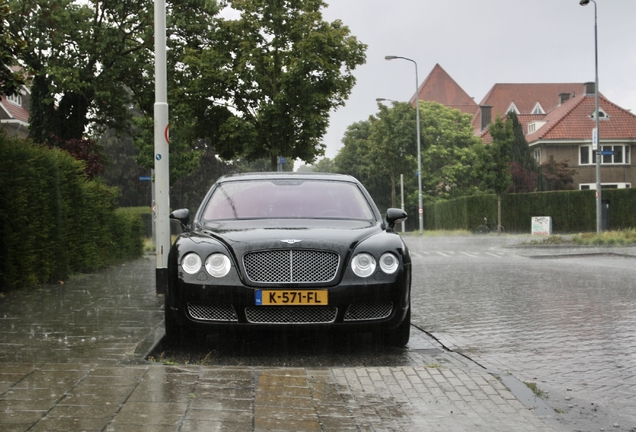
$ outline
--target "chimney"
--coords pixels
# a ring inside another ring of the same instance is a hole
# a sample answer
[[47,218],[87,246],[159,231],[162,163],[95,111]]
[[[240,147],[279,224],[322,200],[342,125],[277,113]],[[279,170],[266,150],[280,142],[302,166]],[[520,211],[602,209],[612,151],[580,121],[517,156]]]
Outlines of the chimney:
[[483,130],[487,129],[492,119],[492,113],[491,115],[492,106],[482,105],[480,106],[481,116],[481,130]]
[[585,84],[584,82],[585,90],[585,95],[588,96],[594,96],[595,94],[595,82],[586,82]]
[[560,93],[559,96],[559,105],[561,105],[565,102],[570,99],[570,94],[568,93]]

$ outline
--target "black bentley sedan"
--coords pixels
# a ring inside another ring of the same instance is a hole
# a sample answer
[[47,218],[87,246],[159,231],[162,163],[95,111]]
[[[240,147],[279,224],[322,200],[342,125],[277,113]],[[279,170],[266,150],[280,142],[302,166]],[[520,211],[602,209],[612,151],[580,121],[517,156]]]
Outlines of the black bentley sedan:
[[175,210],[169,217],[180,220],[185,230],[175,241],[169,255],[169,282],[165,300],[166,337],[176,342],[193,333],[221,333],[240,328],[272,329],[287,326],[327,330],[331,329],[372,332],[388,344],[403,346],[408,343],[410,332],[410,307],[411,261],[406,245],[394,230],[394,225],[408,217],[402,209],[389,208],[384,220],[366,189],[354,178],[347,175],[279,172],[244,174],[221,177],[209,190],[191,224],[188,209]]

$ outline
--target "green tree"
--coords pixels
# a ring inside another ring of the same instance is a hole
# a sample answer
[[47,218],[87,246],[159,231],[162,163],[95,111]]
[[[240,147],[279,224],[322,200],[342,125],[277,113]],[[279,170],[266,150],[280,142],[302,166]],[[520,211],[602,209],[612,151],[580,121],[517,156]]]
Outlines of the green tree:
[[8,25],[11,15],[11,10],[7,0],[0,0],[0,94],[11,95],[16,94],[21,86],[25,84],[25,77],[22,69],[12,69],[11,66],[17,66],[16,57],[24,48],[26,44],[12,30]]
[[494,192],[497,196],[498,233],[501,233],[501,200],[502,196],[510,187],[512,183],[512,178],[510,170],[510,166],[512,146],[514,140],[513,121],[505,121],[498,117],[489,127],[489,132],[492,137],[492,142],[488,145],[481,148],[481,167],[483,177],[486,187]]
[[[200,165],[200,159],[202,155],[209,151],[207,143],[203,140],[198,140],[192,143],[182,135],[188,135],[188,132],[176,127],[174,134],[172,126],[170,129],[170,143],[169,147],[170,157],[169,170],[170,184],[173,185],[182,177],[194,172]],[[154,121],[152,116],[143,114],[132,119],[137,128],[132,131],[134,145],[138,151],[135,160],[138,165],[148,170],[154,169]]]
[[371,116],[368,120],[357,122],[348,126],[342,139],[343,146],[339,151],[334,160],[337,172],[354,176],[364,183],[369,174],[364,159],[369,152],[368,138],[369,139],[372,118]]
[[107,130],[100,137],[98,144],[103,148],[103,152],[106,159],[106,170],[101,176],[105,184],[119,188],[118,206],[125,207],[150,206],[152,193],[151,190],[152,183],[149,181],[141,181],[140,176],[150,176],[151,171],[140,166],[135,162],[135,158],[138,152],[134,146],[132,137],[118,134],[113,130]]
[[539,178],[540,190],[544,191],[567,190],[571,190],[575,188],[573,178],[576,173],[576,170],[568,168],[568,160],[556,161],[551,155],[549,160],[540,165],[539,170]]
[[[299,0],[291,2],[264,0],[229,0],[228,4],[242,15],[236,20],[217,20],[217,38],[212,46],[187,59],[186,63],[196,72],[192,87],[201,90],[193,96],[201,103],[195,121],[205,129],[199,130],[199,136],[212,138],[211,142],[221,157],[227,160],[243,157],[249,160],[268,158],[271,162],[271,169],[275,169],[278,155],[311,163],[324,152],[324,145],[321,141],[329,123],[329,112],[344,104],[355,83],[353,69],[364,63],[366,46],[360,43],[340,20],[329,23],[322,20],[321,8],[327,5],[321,0]],[[227,93],[215,98],[210,98],[209,89],[220,87]]]
[[531,192],[535,191],[537,187],[536,182],[538,169],[524,134],[523,128],[515,112],[511,110],[506,117],[506,121],[512,122],[513,133],[514,137],[511,148],[511,162],[510,166],[512,179],[512,184],[508,192],[516,193]]
[[390,207],[390,183],[381,175],[376,172],[377,167],[372,164],[370,156],[371,152],[371,145],[370,138],[372,123],[378,120],[374,116],[370,116],[367,120],[354,123],[349,125],[343,137],[342,142],[343,146],[334,159],[335,168],[335,172],[351,175],[359,180],[365,187],[373,198],[376,204],[381,210]]
[[69,0],[9,0],[14,12],[9,23],[10,29],[20,35],[28,47],[21,56],[21,60],[33,71],[35,90],[32,95],[31,135],[36,141],[43,142],[52,134],[62,139],[82,139],[88,126],[122,128],[127,126],[130,112],[128,108],[135,101],[134,94],[142,88],[151,85],[143,73],[152,58],[153,35],[152,2],[148,0],[89,1]]
[[371,124],[369,138],[369,154],[365,156],[373,170],[373,175],[383,178],[390,188],[390,201],[388,206],[397,208],[397,191],[401,174],[406,174],[412,178],[417,166],[416,162],[417,158],[416,133],[415,122],[416,118],[414,108],[408,103],[394,102],[391,108],[378,102],[379,111]]
[[476,146],[482,142],[475,134],[471,122],[471,116],[458,110],[449,108],[435,102],[420,102],[422,165],[422,188],[427,201],[456,198],[460,196],[471,195],[478,192],[479,179],[477,175],[476,166],[477,159]]
[[[138,133],[136,140],[146,152],[139,155],[139,161],[148,169],[154,164],[152,123],[154,99],[154,2],[148,0],[9,0],[14,10],[8,23],[10,29],[27,42],[27,49],[23,50],[20,59],[34,74],[32,89],[30,129],[31,138],[38,142],[44,142],[54,135],[61,140],[80,139],[86,134],[94,138],[105,130],[111,129],[124,134]],[[198,166],[198,158],[207,148],[197,148],[202,142],[191,132],[194,119],[189,115],[191,100],[186,93],[191,81],[183,60],[204,45],[209,47],[216,36],[213,19],[219,9],[216,0],[168,0],[166,4],[167,27],[171,145],[171,180],[190,172]],[[135,112],[142,117],[136,122],[131,121]],[[216,96],[211,90],[207,96]]]
[[304,164],[298,167],[296,172],[303,173],[309,173],[314,172],[314,165],[310,165]]
[[316,172],[328,173],[335,172],[335,161],[332,159],[325,157],[322,158],[315,163],[313,167],[313,171]]
[[[417,214],[418,198],[416,129],[415,125],[416,111],[409,103],[394,103],[392,107],[379,106],[379,113],[365,121],[352,124],[345,133],[342,147],[335,159],[337,171],[357,177],[367,188],[380,208],[397,206],[397,191],[400,174],[404,174],[405,197],[405,206],[410,214]],[[422,182],[423,198],[427,201],[449,199],[478,192],[479,182],[476,169],[477,154],[476,147],[482,142],[474,134],[470,116],[434,102],[420,102],[420,119],[422,162]]]

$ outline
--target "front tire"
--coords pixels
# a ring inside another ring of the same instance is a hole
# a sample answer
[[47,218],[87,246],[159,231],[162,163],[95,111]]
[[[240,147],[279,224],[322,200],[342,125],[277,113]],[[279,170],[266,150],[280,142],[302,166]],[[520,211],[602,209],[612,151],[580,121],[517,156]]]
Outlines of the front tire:
[[411,311],[409,304],[409,308],[405,317],[401,324],[397,328],[390,331],[384,334],[383,337],[385,344],[390,346],[401,347],[405,347],[408,343],[410,339],[410,335],[411,319],[410,321]]
[[178,324],[173,315],[166,301],[164,313],[165,330],[165,334],[167,341],[171,344],[177,344],[181,343],[182,337],[182,328]]

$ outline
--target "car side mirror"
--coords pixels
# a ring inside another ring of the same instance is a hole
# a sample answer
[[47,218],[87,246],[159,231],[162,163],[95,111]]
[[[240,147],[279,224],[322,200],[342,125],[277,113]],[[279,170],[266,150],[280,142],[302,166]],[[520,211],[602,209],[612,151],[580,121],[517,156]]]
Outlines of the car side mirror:
[[188,209],[178,209],[170,213],[169,218],[171,219],[178,220],[181,224],[184,231],[187,231],[190,220],[189,211]]
[[404,210],[396,208],[388,208],[386,215],[386,221],[388,225],[388,228],[392,230],[396,224],[402,222],[406,220],[408,216]]

